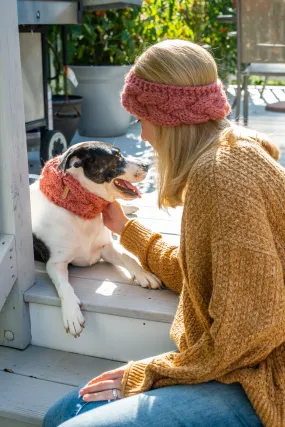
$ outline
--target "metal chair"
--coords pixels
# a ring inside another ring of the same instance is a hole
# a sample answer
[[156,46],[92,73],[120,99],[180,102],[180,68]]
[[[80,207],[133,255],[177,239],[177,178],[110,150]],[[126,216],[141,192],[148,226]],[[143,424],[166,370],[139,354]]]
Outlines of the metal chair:
[[237,0],[236,5],[237,35],[237,86],[236,109],[236,119],[238,122],[240,114],[241,92],[244,91],[243,113],[244,125],[248,124],[248,81],[249,75],[274,76],[285,76],[285,0]]

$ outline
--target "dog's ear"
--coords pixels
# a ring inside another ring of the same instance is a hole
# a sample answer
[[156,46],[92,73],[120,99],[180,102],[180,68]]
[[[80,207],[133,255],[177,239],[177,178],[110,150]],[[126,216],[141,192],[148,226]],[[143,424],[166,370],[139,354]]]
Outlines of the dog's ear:
[[61,171],[65,173],[67,169],[71,168],[70,167],[70,162],[72,158],[75,155],[73,150],[67,150],[62,156],[61,162],[59,163],[58,167]]
[[[61,161],[58,166],[61,171],[65,173],[68,168],[74,167],[76,168],[83,167],[86,162],[90,160],[90,156],[89,151],[83,148],[73,149],[71,148],[64,154]],[[72,160],[75,156],[76,158],[75,162],[72,162]]]

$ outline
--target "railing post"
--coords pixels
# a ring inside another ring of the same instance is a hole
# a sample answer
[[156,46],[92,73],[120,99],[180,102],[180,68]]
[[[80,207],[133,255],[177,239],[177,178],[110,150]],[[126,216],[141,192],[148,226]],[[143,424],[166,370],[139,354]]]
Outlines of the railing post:
[[[34,282],[34,270],[31,226],[27,154],[22,83],[19,40],[17,5],[17,0],[0,1],[0,233],[14,236],[15,241],[16,263],[15,276],[16,280],[4,304],[0,314],[0,344],[22,349],[28,345],[31,338],[29,313],[27,304],[23,301],[23,294]],[[0,278],[0,288],[7,287],[5,276]]]

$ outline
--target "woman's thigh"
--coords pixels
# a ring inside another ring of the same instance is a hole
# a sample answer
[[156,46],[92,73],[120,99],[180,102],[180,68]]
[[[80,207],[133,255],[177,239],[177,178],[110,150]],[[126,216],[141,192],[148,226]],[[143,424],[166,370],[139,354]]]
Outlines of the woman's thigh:
[[[181,385],[165,387],[99,406],[95,404],[87,404],[79,409],[77,416],[63,423],[60,427],[162,427],[195,427],[261,427],[262,425],[241,386],[238,383],[227,385],[213,381],[208,383],[193,385]],[[49,427],[55,427],[57,424],[45,424]]]
[[[43,422],[42,427],[57,427],[65,421],[70,419],[78,415],[86,412],[100,407],[109,403],[108,401],[85,403],[79,393],[80,389],[87,384],[83,384],[83,385],[66,395],[55,403],[48,411],[44,418]],[[151,361],[155,357],[160,357],[158,356],[152,356],[148,358],[142,360],[147,363]]]
[[66,421],[76,416],[80,413],[83,413],[92,409],[99,408],[104,405],[108,404],[108,401],[104,401],[95,403],[88,403],[84,402],[82,398],[79,394],[80,389],[86,384],[84,384],[73,391],[69,393],[56,402],[48,411],[45,416],[43,422],[42,427],[57,427]]

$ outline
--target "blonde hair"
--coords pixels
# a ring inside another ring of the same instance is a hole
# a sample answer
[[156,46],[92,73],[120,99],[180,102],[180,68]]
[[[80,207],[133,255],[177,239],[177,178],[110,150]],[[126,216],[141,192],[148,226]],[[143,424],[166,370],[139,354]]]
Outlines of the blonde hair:
[[[241,127],[238,132],[228,118],[216,120],[212,120],[206,123],[193,125],[165,126],[154,125],[155,129],[156,150],[158,154],[157,158],[158,178],[158,207],[175,207],[183,204],[184,193],[188,175],[193,165],[202,154],[218,143],[233,145],[239,138],[259,143],[271,156],[277,160],[279,156],[279,150],[265,137]],[[151,82],[181,86],[198,86],[207,85],[215,82],[218,76],[216,63],[211,54],[200,46],[184,40],[166,40],[150,47],[138,58],[132,69],[140,77]]]

